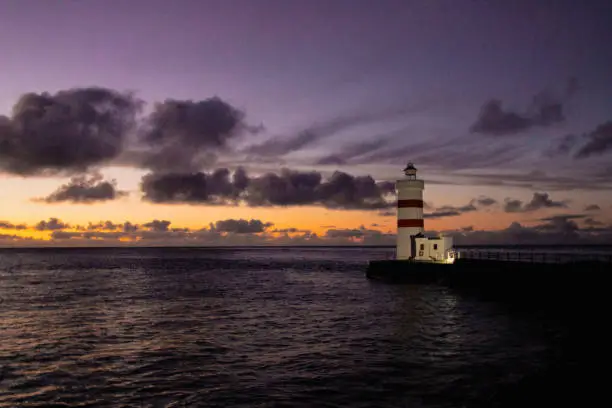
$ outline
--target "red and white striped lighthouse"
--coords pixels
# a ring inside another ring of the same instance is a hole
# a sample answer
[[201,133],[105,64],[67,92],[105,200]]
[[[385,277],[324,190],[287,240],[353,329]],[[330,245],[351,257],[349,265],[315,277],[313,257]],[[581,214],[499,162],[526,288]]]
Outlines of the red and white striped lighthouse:
[[396,259],[413,259],[416,255],[416,245],[414,236],[423,234],[424,229],[423,210],[423,199],[424,181],[416,178],[417,170],[411,162],[407,166],[404,170],[406,177],[396,181],[397,199],[397,228]]

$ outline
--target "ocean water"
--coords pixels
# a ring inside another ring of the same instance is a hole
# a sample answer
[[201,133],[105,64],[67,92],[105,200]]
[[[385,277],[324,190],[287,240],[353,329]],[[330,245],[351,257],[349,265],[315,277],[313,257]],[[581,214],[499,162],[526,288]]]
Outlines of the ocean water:
[[594,341],[593,327],[604,326],[608,319],[605,311],[580,309],[569,293],[567,304],[534,310],[485,300],[437,286],[393,285],[369,281],[363,276],[368,259],[387,259],[393,250],[384,248],[124,249],[0,250],[0,407],[472,407],[551,406],[572,401],[585,405],[595,396],[594,373],[603,362],[602,351]]

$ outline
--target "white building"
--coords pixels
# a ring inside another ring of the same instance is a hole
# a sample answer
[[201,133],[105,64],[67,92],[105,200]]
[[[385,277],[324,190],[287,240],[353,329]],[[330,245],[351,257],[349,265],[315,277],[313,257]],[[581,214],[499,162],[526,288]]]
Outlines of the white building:
[[405,178],[396,181],[396,187],[398,200],[397,205],[397,227],[396,260],[410,260],[424,262],[452,263],[455,259],[452,237],[443,236],[435,237],[426,237],[424,233],[423,202],[424,181],[416,178],[417,170],[411,162],[404,170]]

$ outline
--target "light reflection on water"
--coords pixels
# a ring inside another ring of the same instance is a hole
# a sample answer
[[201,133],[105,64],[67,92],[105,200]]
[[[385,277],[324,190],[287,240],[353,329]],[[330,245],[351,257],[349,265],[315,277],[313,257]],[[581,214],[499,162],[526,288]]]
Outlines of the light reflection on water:
[[[365,280],[363,268],[368,259],[387,256],[385,250],[240,250],[230,251],[153,249],[149,250],[95,250],[3,252],[0,276],[1,317],[0,340],[0,406],[13,407],[27,401],[32,407],[55,404],[107,406],[251,406],[266,402],[271,406],[385,406],[497,406],[512,395],[532,400],[522,382],[554,367],[562,371],[568,354],[566,326],[555,316],[518,316],[501,305],[482,301],[436,286],[393,286]],[[550,398],[548,389],[539,386],[542,398]],[[8,271],[5,265],[19,265]]]

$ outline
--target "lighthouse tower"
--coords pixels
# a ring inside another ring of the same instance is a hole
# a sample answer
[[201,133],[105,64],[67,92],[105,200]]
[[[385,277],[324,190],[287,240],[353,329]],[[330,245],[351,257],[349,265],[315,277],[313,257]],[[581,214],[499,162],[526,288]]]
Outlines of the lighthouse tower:
[[412,163],[409,163],[404,170],[405,178],[396,181],[397,199],[397,236],[396,259],[413,259],[416,255],[415,236],[422,236],[424,228],[423,213],[423,199],[424,181],[416,178],[417,170]]

